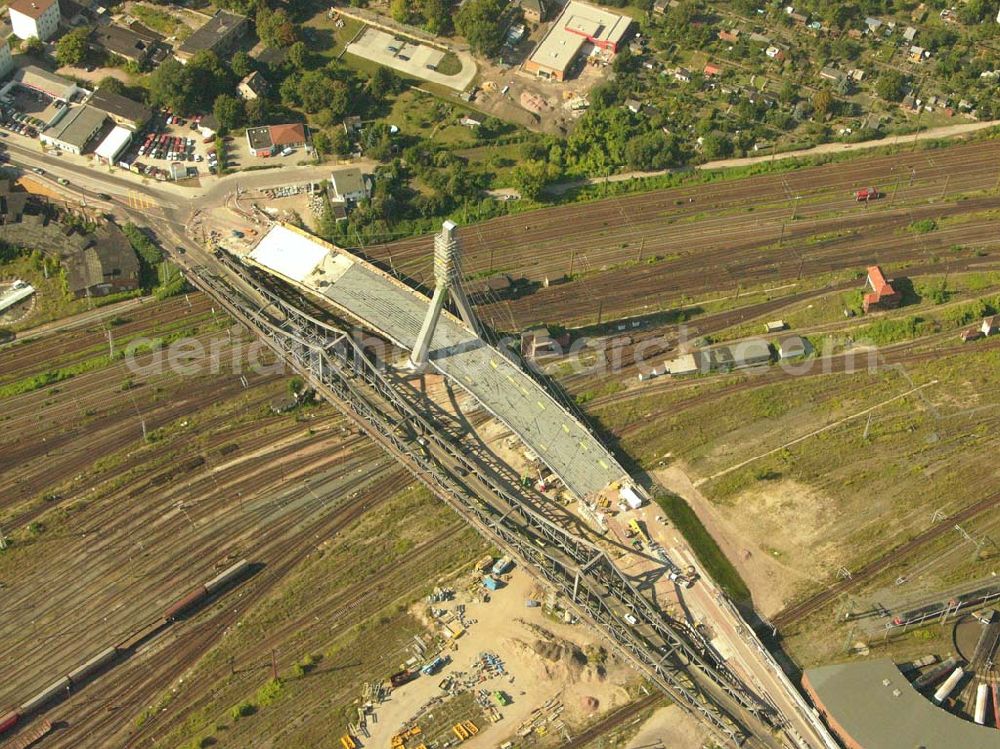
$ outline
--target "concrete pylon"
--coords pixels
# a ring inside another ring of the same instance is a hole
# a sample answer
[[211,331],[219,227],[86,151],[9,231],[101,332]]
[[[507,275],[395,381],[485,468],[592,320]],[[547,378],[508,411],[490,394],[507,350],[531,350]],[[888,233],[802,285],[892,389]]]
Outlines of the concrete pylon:
[[455,234],[456,224],[450,221],[444,221],[441,232],[434,238],[434,265],[435,287],[431,302],[410,356],[410,367],[415,370],[420,370],[426,366],[431,342],[447,297],[452,299],[462,319],[477,335],[481,335],[481,329],[467,296],[461,284],[460,250]]

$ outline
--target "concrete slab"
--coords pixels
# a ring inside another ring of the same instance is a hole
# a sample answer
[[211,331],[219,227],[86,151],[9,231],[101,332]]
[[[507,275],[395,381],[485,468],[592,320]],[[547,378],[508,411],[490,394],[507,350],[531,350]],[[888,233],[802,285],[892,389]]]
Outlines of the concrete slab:
[[472,82],[476,73],[476,66],[470,55],[456,52],[463,66],[462,70],[454,75],[444,75],[433,69],[440,63],[445,53],[439,49],[369,27],[358,39],[346,48],[349,53],[394,69],[411,76],[443,85],[458,91],[464,91]]

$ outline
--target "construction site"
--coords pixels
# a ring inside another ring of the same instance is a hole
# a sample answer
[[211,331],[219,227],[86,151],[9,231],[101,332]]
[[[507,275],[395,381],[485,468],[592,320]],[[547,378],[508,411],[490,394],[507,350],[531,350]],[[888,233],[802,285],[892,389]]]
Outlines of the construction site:
[[[997,140],[984,138],[947,147],[923,148],[548,208],[380,247],[341,248],[237,204],[208,247],[187,239],[179,262],[197,290],[163,301],[132,299],[33,327],[23,307],[16,339],[0,352],[6,470],[0,476],[0,577],[6,602],[0,647],[18,667],[0,689],[2,739],[14,746],[295,746],[488,747],[649,745],[680,725],[690,746],[885,746],[883,731],[898,730],[926,747],[993,744],[997,721],[995,660],[998,640],[996,418],[997,340],[987,321],[999,311]],[[747,366],[666,375],[665,361],[749,340],[775,349]],[[874,266],[900,303],[866,309]],[[812,350],[783,360],[775,330],[807,339]],[[856,191],[875,184],[879,198],[858,202]]]

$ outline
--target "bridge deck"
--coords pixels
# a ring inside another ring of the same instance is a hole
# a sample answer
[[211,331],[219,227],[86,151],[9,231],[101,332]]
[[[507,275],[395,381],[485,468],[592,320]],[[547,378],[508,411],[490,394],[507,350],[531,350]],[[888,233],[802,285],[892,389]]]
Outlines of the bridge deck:
[[[596,494],[614,482],[626,480],[626,473],[604,446],[542,387],[496,349],[481,340],[456,317],[446,312],[441,318],[431,344],[430,365],[474,396],[485,408],[517,434],[578,497]],[[268,231],[247,258],[251,263],[313,294],[319,295],[403,348],[411,350],[430,302],[426,297],[359,258],[289,226],[276,225]]]

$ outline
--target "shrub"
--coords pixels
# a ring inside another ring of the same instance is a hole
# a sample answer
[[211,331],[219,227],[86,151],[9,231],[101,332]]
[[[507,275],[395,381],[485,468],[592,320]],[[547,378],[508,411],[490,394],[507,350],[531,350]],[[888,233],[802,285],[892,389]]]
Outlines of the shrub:
[[236,705],[230,710],[230,714],[233,720],[238,720],[243,717],[248,717],[256,712],[256,708],[252,703],[245,701]]

